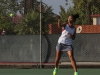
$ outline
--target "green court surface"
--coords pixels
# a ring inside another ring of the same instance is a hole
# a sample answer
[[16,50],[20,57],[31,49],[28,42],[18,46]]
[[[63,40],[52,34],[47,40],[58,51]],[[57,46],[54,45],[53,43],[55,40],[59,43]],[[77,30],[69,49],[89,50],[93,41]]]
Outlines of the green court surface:
[[[0,75],[52,75],[52,73],[53,69],[0,69]],[[78,69],[79,75],[100,75],[100,69]],[[57,75],[75,75],[73,73],[73,69],[59,69]]]

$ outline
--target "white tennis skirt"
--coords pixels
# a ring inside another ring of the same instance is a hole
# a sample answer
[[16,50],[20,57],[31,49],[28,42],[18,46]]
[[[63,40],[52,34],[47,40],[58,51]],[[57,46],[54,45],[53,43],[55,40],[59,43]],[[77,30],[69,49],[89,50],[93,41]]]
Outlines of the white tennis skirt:
[[61,44],[57,43],[56,50],[61,51],[66,51],[73,50],[73,49],[72,45],[68,45],[60,43]]

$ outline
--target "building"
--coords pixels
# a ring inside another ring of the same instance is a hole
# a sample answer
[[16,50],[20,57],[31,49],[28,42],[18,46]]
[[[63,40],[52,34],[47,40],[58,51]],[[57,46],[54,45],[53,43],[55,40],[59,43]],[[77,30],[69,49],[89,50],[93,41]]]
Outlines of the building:
[[92,14],[91,16],[93,19],[93,25],[100,25],[100,14]]

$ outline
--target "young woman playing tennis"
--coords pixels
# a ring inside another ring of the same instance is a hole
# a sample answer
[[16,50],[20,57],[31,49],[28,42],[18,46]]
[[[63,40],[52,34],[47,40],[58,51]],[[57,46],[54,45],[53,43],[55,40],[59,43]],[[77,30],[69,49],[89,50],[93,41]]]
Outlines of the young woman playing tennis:
[[78,75],[76,64],[75,60],[73,56],[73,52],[72,41],[73,40],[75,39],[76,31],[76,29],[73,24],[76,20],[77,17],[78,19],[79,15],[77,14],[73,15],[72,13],[68,18],[68,23],[61,25],[60,20],[60,16],[57,16],[58,20],[58,27],[62,27],[62,33],[60,37],[59,38],[56,48],[56,53],[55,64],[55,68],[53,72],[53,75],[56,75],[57,73],[58,64],[60,59],[61,55],[62,52],[66,52],[68,55],[71,62],[72,66],[74,70],[74,75]]

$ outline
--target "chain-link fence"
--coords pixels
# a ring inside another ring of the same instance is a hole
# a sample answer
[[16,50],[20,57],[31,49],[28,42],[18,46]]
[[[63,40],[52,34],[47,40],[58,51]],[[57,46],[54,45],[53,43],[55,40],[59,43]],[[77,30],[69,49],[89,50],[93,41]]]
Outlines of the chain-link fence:
[[[40,46],[39,48],[40,43],[39,39],[39,35],[22,35],[24,36],[20,35],[21,36],[15,35],[8,35],[4,36],[0,36],[0,54],[1,52],[0,56],[1,58],[0,57],[0,62],[27,62],[25,63],[29,62],[33,62],[38,63],[40,62]],[[99,43],[100,43],[99,39],[98,39],[100,35],[98,34],[77,34],[77,36],[75,40],[74,42],[73,40],[74,51],[74,55],[77,62],[100,62],[99,56],[100,58],[100,52]],[[57,40],[60,35],[61,34],[53,34],[51,35],[43,35],[42,38],[42,62],[45,63],[50,63],[54,62],[55,58],[55,50],[56,52],[55,48],[57,43]],[[62,54],[62,58],[61,58],[60,62],[68,62],[70,61],[68,57],[66,52]]]
[[[62,24],[66,22],[69,15],[70,14],[79,14],[79,18],[76,20],[75,25],[80,25],[79,31],[81,31],[76,34],[76,38],[73,42],[74,50],[74,54],[76,61],[80,65],[84,65],[82,66],[88,65],[92,66],[94,65],[98,66],[100,63],[100,58],[99,60],[100,55],[100,51],[99,46],[100,41],[99,40],[100,34],[98,34],[100,30],[99,31],[100,19],[100,1],[98,0],[94,1],[96,0],[65,0],[64,3],[65,3],[59,7],[59,11],[58,13],[52,12],[57,8],[54,8],[47,3],[51,3],[50,2],[46,0],[21,0],[11,0],[7,1],[5,0],[1,0],[0,3],[0,28],[1,32],[0,39],[0,62],[7,63],[5,62],[11,63],[9,62],[15,63],[13,62],[24,63],[38,63],[36,64],[40,65],[40,63],[44,65],[50,65],[49,67],[52,65],[54,65],[56,46],[59,38],[61,34],[61,29],[57,27],[57,19],[55,14],[56,14],[60,15]],[[60,62],[61,62],[60,65],[68,65],[70,61],[66,53],[63,53]],[[89,26],[92,27],[90,26],[95,25],[96,30],[94,35],[94,30],[90,29],[89,30]],[[60,3],[63,1],[55,0],[57,1],[51,1],[53,2]],[[88,26],[88,27],[82,29],[82,26]],[[42,41],[40,38],[41,35],[42,37]],[[66,5],[66,7],[63,7],[63,5]],[[41,6],[41,11],[40,9]],[[41,28],[41,32],[40,31]],[[40,46],[41,44],[41,48]]]

